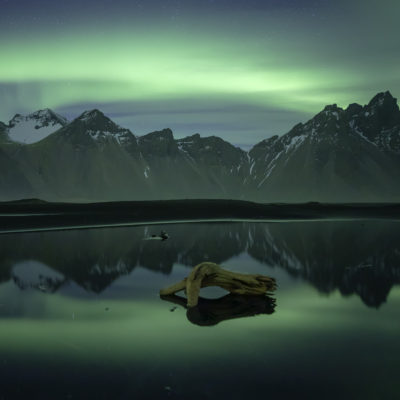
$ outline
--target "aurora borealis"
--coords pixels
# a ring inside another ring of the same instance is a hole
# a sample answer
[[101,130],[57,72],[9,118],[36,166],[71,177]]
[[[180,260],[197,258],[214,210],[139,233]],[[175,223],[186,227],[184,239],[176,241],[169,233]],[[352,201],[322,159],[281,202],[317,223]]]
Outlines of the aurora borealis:
[[0,44],[1,52],[0,75],[0,121],[6,122],[16,113],[26,113],[48,107],[72,119],[86,109],[99,108],[117,122],[139,135],[169,126],[180,137],[198,132],[203,135],[218,135],[234,143],[245,147],[274,134],[283,134],[298,122],[305,121],[327,104],[336,103],[343,107],[353,102],[366,103],[377,92],[390,90],[395,97],[399,97],[400,87],[398,69],[400,62],[399,25],[400,3],[396,0],[337,1],[313,0],[163,0],[134,1],[122,0],[69,0],[0,0]]

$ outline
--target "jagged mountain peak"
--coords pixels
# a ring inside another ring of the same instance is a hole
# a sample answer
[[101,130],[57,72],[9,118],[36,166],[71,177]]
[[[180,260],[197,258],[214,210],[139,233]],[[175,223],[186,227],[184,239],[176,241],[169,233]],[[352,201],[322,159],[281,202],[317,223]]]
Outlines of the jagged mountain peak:
[[21,122],[27,118],[29,116],[25,116],[19,113],[16,113],[9,122],[9,127],[13,127],[17,124]]
[[50,109],[46,108],[41,110],[36,111],[25,116],[17,113],[9,122],[8,129],[8,135],[10,139],[15,142],[30,144],[40,141],[52,133],[65,126],[68,124],[68,120]]
[[60,120],[64,122],[64,123],[68,123],[67,122],[66,118],[63,117],[56,113],[52,110],[48,108],[44,108],[46,109],[39,110],[34,112],[29,115],[30,117],[39,118],[51,118]]
[[138,138],[138,142],[141,153],[144,157],[148,157],[152,158],[155,157],[159,159],[172,157],[173,159],[178,156],[179,156],[179,152],[177,144],[174,138],[172,130],[170,128],[166,128],[161,130],[152,132],[142,136]]
[[328,123],[332,123],[332,121],[337,121],[344,112],[342,108],[337,106],[337,104],[333,104],[329,105],[326,105],[323,110],[316,115],[309,121],[305,125],[297,124],[292,130],[298,129],[302,126],[307,126],[313,123],[319,127],[324,126]]
[[399,108],[397,103],[397,99],[393,97],[389,91],[385,91],[387,92],[382,92],[373,97],[366,107],[366,116],[371,116],[375,115],[379,119],[381,123],[388,126],[400,123],[400,117]]
[[393,97],[389,90],[384,92],[381,92],[377,94],[372,98],[368,104],[368,106],[378,105],[382,105],[385,103],[397,103],[397,99]]
[[79,116],[70,124],[75,128],[78,126],[82,129],[87,129],[87,132],[91,134],[91,133],[95,132],[100,133],[108,133],[112,134],[124,132],[128,132],[132,134],[129,130],[120,126],[113,121],[98,109],[93,109],[84,112]]
[[[350,103],[346,109],[341,108],[336,104],[326,105],[321,112],[317,114],[309,121],[304,125],[307,126],[314,121],[319,122],[332,119],[341,120],[347,120],[354,117],[365,118],[370,118],[376,115],[382,119],[393,119],[392,114],[396,117],[399,112],[399,108],[397,104],[397,99],[393,97],[389,91],[384,92],[380,92],[373,97],[367,105],[363,106],[357,103]],[[298,128],[300,124],[297,124],[293,129]]]
[[132,152],[136,152],[133,148],[137,148],[137,140],[134,134],[129,130],[118,125],[96,108],[84,112],[67,125],[56,134],[56,139],[66,140],[77,146],[89,146],[104,145],[108,143],[115,143],[126,146],[130,146]]
[[363,110],[363,106],[357,103],[353,103],[349,104],[345,111],[346,111],[347,115],[350,117],[360,114]]
[[179,139],[175,140],[180,145],[196,145],[202,147],[207,147],[222,146],[226,145],[234,147],[233,146],[233,145],[220,137],[212,135],[212,136],[201,137],[199,133],[196,133],[196,134]]
[[111,120],[103,114],[100,110],[96,109],[91,109],[93,110],[88,110],[83,112],[80,116],[78,116],[76,120],[86,122],[99,119],[106,119],[111,121]]
[[229,146],[233,146],[230,143],[219,137],[214,135],[210,136],[202,138],[205,143],[213,145],[219,145],[228,144]]
[[193,143],[198,141],[201,140],[201,137],[199,133],[195,133],[197,134],[192,135],[179,139],[175,140],[179,143]]
[[159,131],[155,131],[142,136],[138,139],[141,141],[150,141],[154,140],[163,141],[161,140],[173,141],[174,139],[173,133],[171,129],[170,128],[166,128]]
[[253,147],[249,153],[251,159],[250,180],[260,193],[275,200],[287,199],[293,196],[304,200],[312,198],[320,200],[355,199],[364,201],[379,198],[382,194],[378,193],[377,188],[384,190],[387,197],[398,195],[395,188],[399,165],[398,156],[400,152],[400,119],[396,100],[388,91],[376,95],[368,105],[362,106],[356,103],[351,104],[344,110],[335,104],[327,106],[315,116],[304,124],[297,124],[287,134],[265,140]]
[[336,103],[333,104],[324,106],[323,112],[329,113],[330,112],[340,112],[344,110],[340,107],[338,107]]
[[13,127],[17,124],[22,122],[33,121],[37,122],[35,129],[39,129],[44,126],[55,125],[59,125],[64,126],[69,122],[66,118],[56,113],[52,110],[48,108],[38,110],[29,114],[25,116],[20,114],[15,114],[13,118],[9,121],[9,127]]
[[390,91],[379,93],[373,97],[369,103],[365,106],[355,103],[350,104],[345,110],[336,104],[327,105],[316,115],[304,124],[298,124],[291,129],[287,134],[281,137],[283,142],[287,142],[293,138],[300,135],[304,135],[316,140],[320,140],[324,137],[330,140],[336,140],[337,135],[357,134],[373,143],[383,142],[375,138],[384,131],[388,132],[389,130],[396,129],[400,123],[400,114],[396,99],[392,96]]
[[221,138],[217,136],[212,136],[202,137],[197,132],[196,134],[179,139],[175,140],[180,150],[192,156],[196,153],[200,152],[201,153],[214,153],[218,155],[225,153],[235,152],[242,155],[247,154],[244,150],[236,147],[230,143]]
[[393,97],[389,90],[385,92],[381,92],[377,94],[371,99],[367,105],[363,106],[357,103],[350,103],[346,110],[347,117],[361,116],[366,117],[370,117],[374,115],[377,111],[380,112],[384,110],[395,114],[399,112],[399,108],[397,104],[397,99]]
[[201,137],[198,133],[184,138],[176,140],[180,152],[185,157],[198,165],[206,165],[207,167],[220,168],[220,171],[227,174],[226,179],[231,179],[232,176],[244,175],[248,169],[248,159],[247,152],[216,136]]

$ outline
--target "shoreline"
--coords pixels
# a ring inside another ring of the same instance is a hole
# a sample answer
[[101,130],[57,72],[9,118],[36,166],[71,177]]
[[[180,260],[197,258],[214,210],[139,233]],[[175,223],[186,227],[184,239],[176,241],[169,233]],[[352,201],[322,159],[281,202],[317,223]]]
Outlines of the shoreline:
[[349,203],[331,204],[314,202],[310,203],[291,204],[285,203],[262,204],[236,200],[178,200],[156,201],[115,202],[103,203],[49,203],[41,201],[21,201],[0,203],[0,233],[4,234],[11,233],[74,229],[89,229],[96,228],[185,223],[218,222],[294,222],[381,219],[400,220],[400,203]]
[[[134,222],[101,224],[83,225],[72,225],[58,226],[15,229],[3,230],[0,227],[0,235],[5,234],[24,233],[45,232],[56,231],[93,229],[116,228],[140,226],[157,225],[187,224],[204,223],[237,223],[241,222],[250,223],[285,223],[320,222],[336,222],[355,221],[378,220],[382,220],[382,218],[327,218],[293,219],[203,219],[181,220],[174,220]],[[396,221],[400,223],[400,217],[396,218],[384,218],[385,220]]]

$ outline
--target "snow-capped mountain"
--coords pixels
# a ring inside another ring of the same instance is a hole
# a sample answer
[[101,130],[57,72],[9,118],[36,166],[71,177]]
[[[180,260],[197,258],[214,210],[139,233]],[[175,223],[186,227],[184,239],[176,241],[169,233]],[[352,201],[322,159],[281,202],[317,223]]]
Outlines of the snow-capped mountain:
[[361,136],[366,140],[376,145],[381,150],[400,154],[400,114],[396,99],[388,91],[386,92],[377,94],[366,106],[362,107],[354,103],[348,107],[346,115],[350,128]]
[[30,144],[38,142],[57,130],[68,124],[68,121],[63,117],[49,109],[43,109],[45,110],[40,110],[25,116],[17,114],[9,121],[7,132],[9,139],[16,142]]
[[400,200],[400,190],[398,184],[400,173],[400,113],[396,101],[389,92],[377,94],[365,107],[352,103],[347,109],[343,109],[334,104],[328,106],[305,124],[300,123],[282,137],[274,136],[259,143],[250,150],[250,176],[246,186],[254,199],[266,201],[359,201]]
[[142,194],[147,193],[145,180],[143,173],[145,166],[143,161],[139,156],[137,138],[130,130],[120,127],[98,110],[93,110],[85,112],[69,123],[33,146],[26,146],[18,152],[16,156],[29,177],[29,181],[33,182],[33,188],[48,197],[80,200],[89,199],[109,199],[113,198],[130,199],[136,193],[136,198],[143,198]]
[[130,130],[119,126],[97,109],[94,109],[83,113],[64,128],[59,134],[61,136],[68,137],[71,139],[84,142],[87,140],[100,144],[102,143],[113,142],[123,145],[129,145],[136,144],[137,140],[134,134]]
[[70,123],[50,110],[38,111],[26,117],[16,115],[8,125],[0,124],[0,200],[33,197],[59,201],[130,200],[192,198],[225,198],[254,200],[259,202],[352,201],[400,201],[400,113],[396,99],[388,92],[378,94],[366,105],[351,104],[345,109],[330,104],[308,122],[298,124],[285,135],[270,137],[255,145],[248,153],[218,137],[213,136],[204,138],[197,134],[176,140],[169,128],[138,137],[128,129],[122,128],[98,110],[86,111]]

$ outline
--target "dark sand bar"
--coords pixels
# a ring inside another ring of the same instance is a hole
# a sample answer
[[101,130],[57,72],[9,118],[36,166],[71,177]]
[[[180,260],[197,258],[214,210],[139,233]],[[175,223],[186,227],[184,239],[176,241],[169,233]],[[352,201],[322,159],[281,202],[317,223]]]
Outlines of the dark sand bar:
[[0,233],[23,231],[80,228],[160,222],[184,222],[206,220],[228,221],[232,220],[271,221],[330,219],[400,219],[400,203],[379,203],[325,204],[313,202],[300,204],[279,203],[273,204],[264,204],[235,200],[186,200],[114,202],[96,203],[52,203],[34,199],[0,203]]

